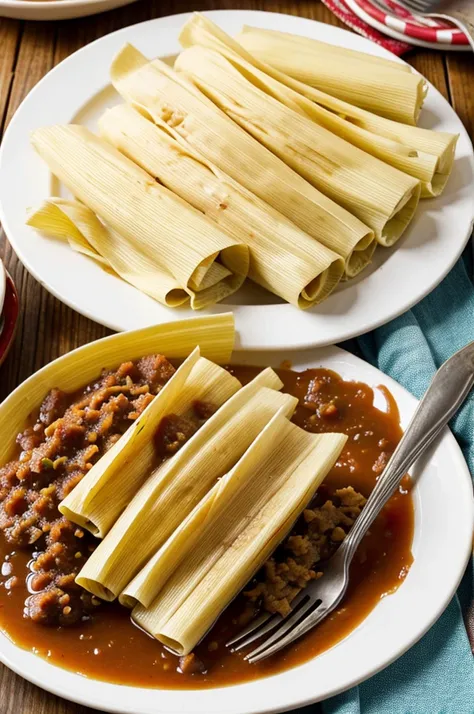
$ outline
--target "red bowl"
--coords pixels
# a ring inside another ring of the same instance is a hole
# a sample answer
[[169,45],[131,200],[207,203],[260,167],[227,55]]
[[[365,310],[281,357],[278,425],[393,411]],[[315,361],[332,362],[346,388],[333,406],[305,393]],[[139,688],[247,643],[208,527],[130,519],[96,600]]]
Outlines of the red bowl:
[[6,277],[6,288],[2,314],[0,322],[3,322],[3,328],[0,333],[0,366],[6,357],[13,340],[15,334],[19,312],[19,301],[17,292],[12,279],[7,272]]

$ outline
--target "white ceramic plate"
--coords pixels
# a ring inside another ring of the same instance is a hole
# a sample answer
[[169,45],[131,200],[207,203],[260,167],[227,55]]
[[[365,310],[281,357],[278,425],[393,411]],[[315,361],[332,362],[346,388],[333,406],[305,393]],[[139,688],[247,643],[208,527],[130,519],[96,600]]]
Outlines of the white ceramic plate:
[[46,21],[77,18],[95,14],[123,6],[136,0],[18,0],[0,0],[0,16],[28,20],[41,20]]
[[[105,272],[91,260],[72,252],[66,245],[40,237],[24,224],[27,208],[38,204],[58,188],[52,187],[49,170],[28,144],[29,131],[43,125],[75,121],[94,127],[104,108],[121,100],[108,83],[108,70],[113,56],[127,42],[133,43],[149,57],[174,55],[179,51],[178,32],[189,15],[179,15],[150,21],[120,30],[96,41],[77,52],[51,71],[26,98],[10,124],[4,139],[0,156],[0,197],[1,219],[9,239],[26,268],[54,295],[84,315],[113,329],[124,330],[180,318],[192,312],[186,309],[172,310],[159,304],[119,279]],[[469,236],[474,215],[474,157],[471,143],[458,117],[437,90],[431,87],[421,123],[425,126],[460,133],[454,172],[442,197],[423,202],[410,228],[394,250],[378,249],[373,265],[357,279],[345,284],[319,307],[304,312],[286,304],[250,282],[224,305],[215,306],[214,311],[234,310],[243,349],[295,349],[334,343],[368,331],[405,311],[432,290],[446,274],[459,256]],[[380,47],[359,36],[334,27],[299,18],[271,13],[242,11],[214,11],[207,15],[233,35],[246,23],[295,33],[380,55],[394,57]]]
[[[61,669],[16,646],[0,633],[0,660],[20,675],[41,687],[70,700],[101,710],[123,714],[260,714],[285,711],[329,697],[354,685],[382,669],[402,654],[422,636],[447,606],[455,591],[470,555],[473,523],[472,481],[459,448],[447,428],[437,445],[414,471],[415,532],[413,546],[414,562],[404,582],[395,593],[383,599],[363,622],[342,642],[313,660],[275,676],[240,685],[207,690],[157,690],[115,685],[92,680]],[[345,378],[363,381],[373,386],[386,385],[396,399],[400,410],[402,426],[406,427],[417,401],[391,379],[351,354],[335,347],[284,355],[297,370],[321,366],[335,370]],[[281,354],[248,353],[235,355],[234,362],[279,366]],[[383,408],[383,400],[375,403]],[[440,575],[440,562],[444,566]]]

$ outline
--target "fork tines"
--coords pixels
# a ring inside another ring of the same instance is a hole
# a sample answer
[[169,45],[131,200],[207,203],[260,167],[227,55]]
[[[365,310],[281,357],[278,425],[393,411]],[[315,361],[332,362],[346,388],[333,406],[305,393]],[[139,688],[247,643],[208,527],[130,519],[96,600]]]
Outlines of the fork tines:
[[399,0],[399,4],[403,6],[410,11],[415,13],[418,12],[423,13],[427,13],[435,10],[435,7],[439,4],[438,0]]
[[234,652],[244,649],[257,640],[267,635],[263,642],[243,658],[251,663],[262,660],[284,647],[299,636],[296,631],[297,626],[310,610],[318,607],[320,603],[308,598],[306,593],[302,592],[294,599],[292,609],[287,616],[263,614],[252,622],[226,645]]

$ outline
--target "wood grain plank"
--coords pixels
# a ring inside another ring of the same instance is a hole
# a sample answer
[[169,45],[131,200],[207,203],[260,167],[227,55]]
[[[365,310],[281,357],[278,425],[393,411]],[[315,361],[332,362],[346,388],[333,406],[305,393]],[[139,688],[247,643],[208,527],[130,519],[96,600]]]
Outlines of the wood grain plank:
[[26,23],[21,42],[7,114],[6,126],[22,100],[52,66],[54,50],[55,32],[54,23]]
[[[22,99],[50,68],[84,45],[119,28],[155,17],[196,10],[195,0],[143,0],[123,8],[92,17],[54,23],[21,23],[5,20],[0,20],[0,120],[8,124]],[[0,237],[0,254],[13,276],[20,294],[21,316],[15,344],[5,364],[0,370],[0,400],[4,398],[16,385],[44,364],[78,346],[107,334],[107,330],[74,312],[46,292],[22,267],[2,233]],[[406,58],[435,85],[447,97],[450,91],[457,109],[466,125],[472,129],[474,106],[469,87],[468,58],[457,56],[450,57],[448,63],[449,87],[446,78],[446,68],[441,54],[417,49]],[[93,714],[93,710],[64,701],[33,686],[0,665],[0,714]],[[199,9],[257,9],[303,16],[333,25],[343,26],[324,5],[313,0],[279,2],[272,0],[200,0]]]
[[[107,334],[105,329],[80,316],[55,299],[30,276],[20,262],[2,233],[0,240],[0,254],[13,278],[19,292],[21,311],[15,343],[1,371],[0,388],[0,400],[4,398],[15,386],[39,368],[59,355],[69,351],[78,345]],[[27,23],[22,38],[5,124],[7,125],[22,100],[37,83],[55,64],[55,51],[57,28],[54,23]]]
[[471,53],[453,53],[448,53],[447,62],[447,72],[452,104],[455,110],[461,119],[471,139],[474,139],[474,97],[473,62]]
[[20,21],[7,19],[0,19],[0,126],[3,125],[4,118],[10,96],[10,92],[14,74],[14,70],[17,58],[17,51],[19,44],[21,35],[22,25]]
[[[36,336],[38,329],[39,316],[44,305],[41,287],[30,277],[15,255],[2,233],[0,241],[0,254],[13,278],[18,289],[22,308],[15,344],[2,372],[0,383],[0,400],[4,397],[17,383],[28,376],[36,367]],[[19,104],[30,90],[52,66],[54,47],[54,26],[41,23],[27,23],[22,36],[5,122],[6,127]]]
[[446,79],[446,75],[444,57],[442,53],[429,50],[418,49],[409,53],[406,57],[407,61],[418,71],[426,77],[441,93],[445,98],[449,100],[449,90]]

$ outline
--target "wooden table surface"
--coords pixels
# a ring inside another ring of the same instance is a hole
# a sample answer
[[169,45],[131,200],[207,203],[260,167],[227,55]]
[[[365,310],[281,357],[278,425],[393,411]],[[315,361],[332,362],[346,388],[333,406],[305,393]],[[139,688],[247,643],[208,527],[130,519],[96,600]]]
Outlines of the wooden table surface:
[[[5,129],[19,104],[29,91],[53,66],[84,45],[119,28],[152,18],[199,9],[256,9],[300,15],[336,25],[341,23],[320,3],[312,1],[277,3],[270,0],[259,2],[237,0],[237,2],[204,0],[197,4],[189,0],[143,0],[127,7],[87,18],[60,22],[39,23],[0,19],[0,112],[1,132]],[[0,401],[4,399],[18,384],[43,365],[76,347],[106,335],[107,330],[74,312],[46,292],[26,271],[16,257],[2,232],[0,236],[0,255],[15,281],[20,296],[21,312],[15,343],[0,373]],[[473,55],[462,53],[444,53],[415,48],[406,58],[418,70],[428,78],[452,104],[472,137],[474,128]],[[0,665],[0,714],[92,714],[92,710],[66,702],[31,685]]]

